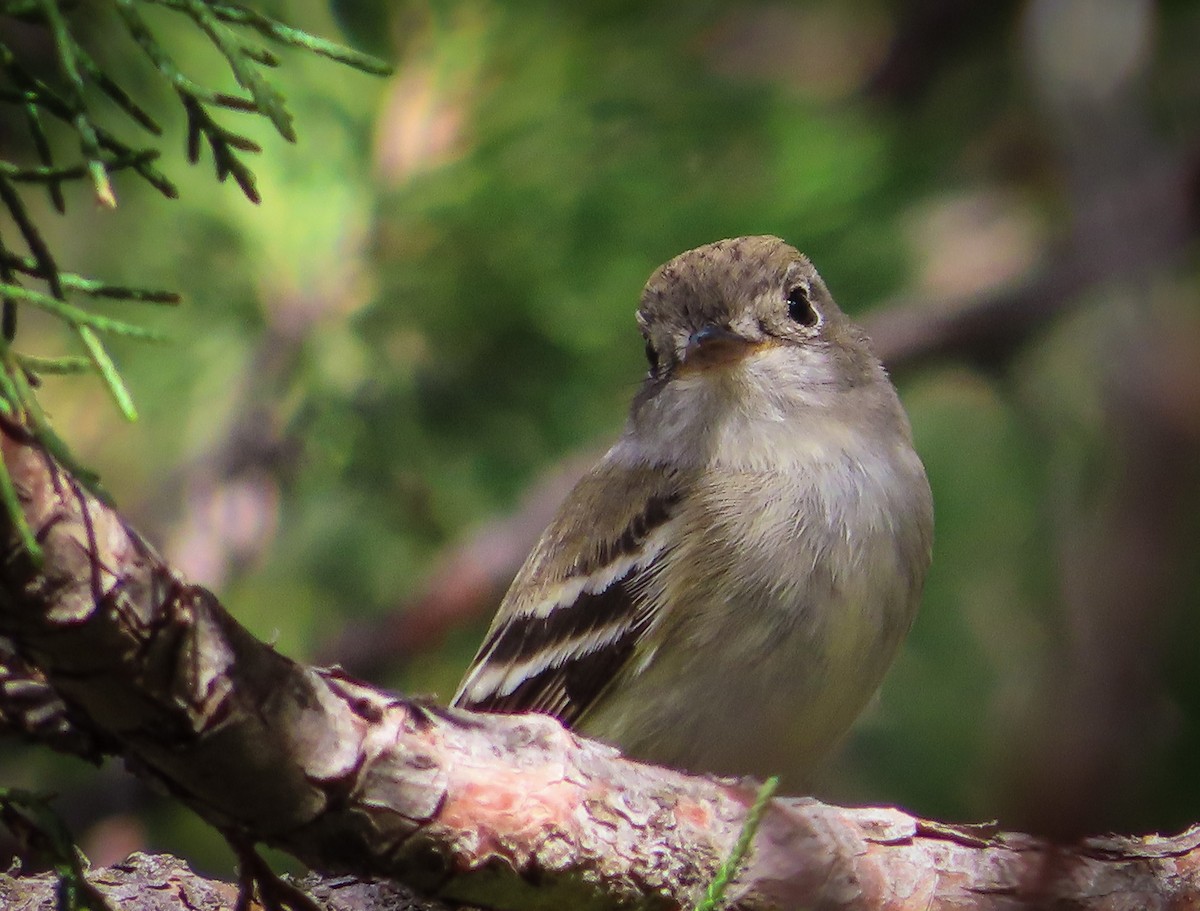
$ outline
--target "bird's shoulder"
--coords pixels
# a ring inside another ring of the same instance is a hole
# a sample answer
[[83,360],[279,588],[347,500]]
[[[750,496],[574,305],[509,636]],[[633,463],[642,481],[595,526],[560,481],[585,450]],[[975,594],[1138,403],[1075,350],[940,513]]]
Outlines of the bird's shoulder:
[[627,465],[609,456],[582,478],[566,499],[515,579],[454,701],[464,707],[506,711],[545,711],[570,724],[581,716],[630,660],[654,618],[642,593],[658,557],[669,545],[669,525],[683,499],[689,472],[653,465]]
[[626,563],[636,562],[652,538],[658,536],[679,511],[688,489],[694,486],[693,472],[672,465],[625,464],[609,456],[585,475],[571,491],[544,532],[514,582],[509,599],[524,595],[536,599],[545,588],[573,579],[589,577]]

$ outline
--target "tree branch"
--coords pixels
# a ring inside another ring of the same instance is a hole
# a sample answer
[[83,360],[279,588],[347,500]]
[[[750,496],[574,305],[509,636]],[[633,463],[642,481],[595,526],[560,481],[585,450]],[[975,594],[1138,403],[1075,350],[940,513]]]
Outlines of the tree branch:
[[10,733],[25,739],[45,745],[58,752],[77,756],[91,762],[98,762],[118,749],[116,743],[101,732],[90,729],[85,719],[72,716],[66,705],[46,680],[44,674],[20,655],[11,642],[0,637],[0,733]]
[[[112,510],[89,494],[17,428],[4,423],[0,446],[30,524],[43,544],[44,564],[37,567],[9,527],[0,575],[0,626],[74,712],[100,728],[131,764],[223,830],[279,847],[321,871],[396,878],[432,895],[496,907],[685,907],[693,903],[733,845],[755,793],[752,783],[692,777],[627,761],[606,746],[577,738],[547,716],[474,716],[388,695],[332,670],[301,666],[254,639],[227,614],[210,592],[185,582]],[[1069,901],[1085,907],[1116,907],[1151,896],[1200,901],[1200,829],[1172,839],[1108,839],[1058,849],[1033,838],[932,824],[892,809],[842,809],[803,799],[776,799],[767,810],[749,859],[728,894],[736,909],[835,907],[1011,907],[1014,899]]]

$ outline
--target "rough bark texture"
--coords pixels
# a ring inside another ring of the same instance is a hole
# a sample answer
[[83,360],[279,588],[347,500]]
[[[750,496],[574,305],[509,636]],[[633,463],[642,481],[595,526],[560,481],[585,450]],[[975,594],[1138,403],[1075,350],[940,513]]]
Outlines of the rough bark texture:
[[[225,911],[232,908],[236,899],[236,889],[224,883],[209,881],[197,876],[181,862],[169,856],[153,857],[145,855],[133,855],[125,863],[89,872],[89,882],[108,906],[126,911]],[[56,877],[51,874],[24,877],[16,876],[11,872],[0,874],[0,906],[7,911],[45,911],[56,907]]]
[[[0,578],[0,625],[37,685],[42,678],[63,701],[46,741],[69,750],[72,719],[81,719],[80,747],[116,751],[209,820],[241,838],[264,841],[292,853],[320,871],[395,878],[435,896],[500,908],[689,907],[695,902],[737,838],[755,786],[688,776],[623,760],[612,749],[577,738],[544,716],[482,716],[436,708],[375,690],[334,670],[299,666],[253,638],[228,615],[210,593],[179,578],[111,509],[101,504],[12,427],[5,427],[0,447],[46,558],[37,567],[9,531]],[[730,889],[730,907],[742,909],[837,908],[1007,908],[1057,904],[1100,909],[1188,907],[1200,904],[1200,829],[1172,839],[1106,840],[1057,849],[1028,837],[933,825],[892,809],[841,809],[805,799],[777,799],[769,806],[747,862]],[[147,886],[146,904],[168,895],[168,906],[214,907],[229,891],[192,898],[182,886]],[[4,907],[42,907],[21,896],[12,892]],[[125,867],[97,873],[98,887]],[[379,893],[366,889],[362,907],[379,900]],[[162,873],[165,862],[137,861]]]

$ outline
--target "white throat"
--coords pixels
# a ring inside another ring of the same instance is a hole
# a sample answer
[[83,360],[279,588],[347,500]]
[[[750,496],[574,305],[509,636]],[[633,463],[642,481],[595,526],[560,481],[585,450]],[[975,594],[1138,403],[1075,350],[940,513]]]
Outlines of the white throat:
[[854,394],[838,385],[823,352],[780,346],[758,351],[735,365],[678,375],[638,408],[609,457],[625,464],[665,462],[682,466],[718,465],[746,472],[777,471],[834,458],[861,443],[859,431],[837,416],[837,397]]

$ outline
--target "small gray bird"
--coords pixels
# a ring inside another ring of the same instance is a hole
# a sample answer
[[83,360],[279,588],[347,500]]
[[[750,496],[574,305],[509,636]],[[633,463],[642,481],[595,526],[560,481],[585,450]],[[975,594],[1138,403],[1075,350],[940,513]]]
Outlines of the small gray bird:
[[644,291],[637,316],[650,365],[621,438],[571,492],[515,579],[453,702],[462,708],[507,712],[545,712],[642,760],[699,772],[764,777],[779,773],[791,787],[803,785],[814,766],[837,743],[875,691],[914,619],[931,555],[933,524],[931,493],[901,403],[863,332],[840,311],[809,260],[778,237],[758,236],[719,241],[681,254],[655,271]]

